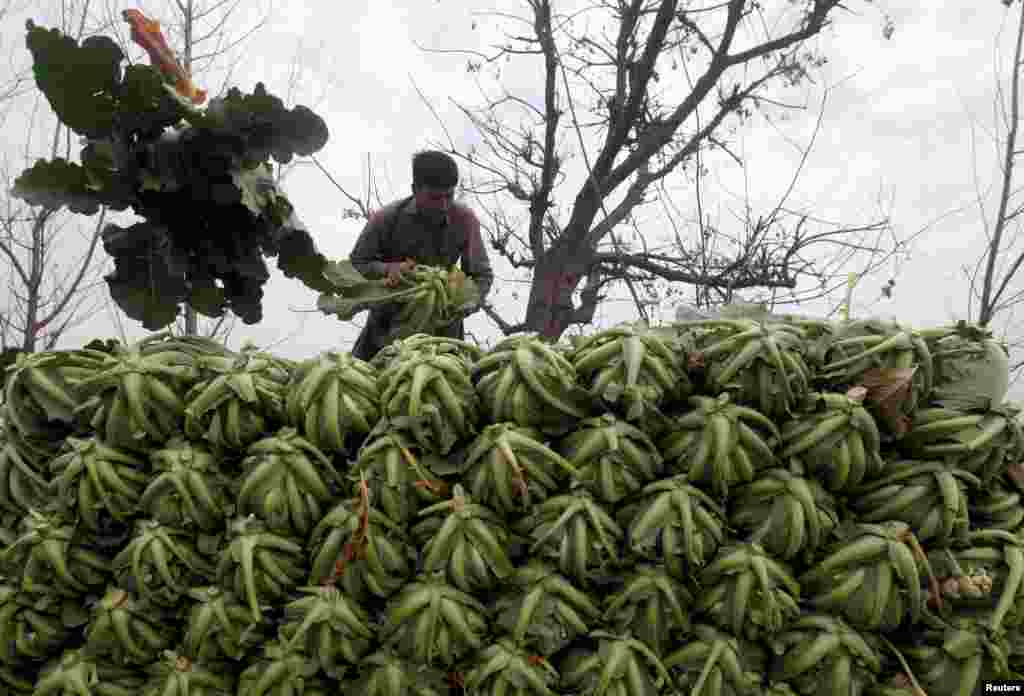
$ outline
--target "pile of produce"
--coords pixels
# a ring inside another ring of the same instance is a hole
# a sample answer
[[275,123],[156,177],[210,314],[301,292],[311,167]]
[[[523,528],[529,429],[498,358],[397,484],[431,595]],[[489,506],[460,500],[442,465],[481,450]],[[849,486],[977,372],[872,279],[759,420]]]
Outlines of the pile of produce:
[[480,301],[479,289],[474,280],[457,267],[448,269],[420,264],[399,276],[395,285],[389,285],[386,278],[366,278],[347,261],[328,262],[323,275],[332,286],[332,292],[321,293],[317,304],[319,311],[346,321],[363,311],[378,307],[393,308],[395,319],[393,332],[389,340],[400,340],[422,333],[430,334],[439,332],[477,308]]
[[951,393],[971,374],[987,376],[1007,369],[987,335],[964,325],[924,330],[874,320],[835,324],[796,318],[699,320],[653,329],[615,327],[563,346],[516,334],[486,352],[464,342],[417,334],[392,345],[368,363],[334,351],[297,363],[250,348],[235,352],[203,339],[158,334],[139,342],[21,355],[6,373],[0,465],[0,693],[22,696],[405,696],[583,696],[972,696],[984,679],[1013,677],[1024,665],[1024,507],[1021,503],[1024,445],[1018,409],[1004,403],[1006,378],[970,381],[970,401]]

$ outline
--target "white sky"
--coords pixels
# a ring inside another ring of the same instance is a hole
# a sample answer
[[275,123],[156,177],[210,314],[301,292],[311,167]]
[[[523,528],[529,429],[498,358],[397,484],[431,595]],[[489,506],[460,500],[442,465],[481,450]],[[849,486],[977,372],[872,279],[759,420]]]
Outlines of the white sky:
[[[934,325],[965,315],[967,287],[961,270],[985,240],[976,201],[975,175],[992,211],[997,178],[991,135],[996,64],[1006,65],[1018,6],[1008,10],[999,2],[922,2],[915,0],[848,2],[859,14],[839,12],[818,44],[831,61],[805,98],[813,107],[830,88],[823,127],[792,201],[830,219],[861,223],[879,211],[879,200],[891,203],[891,217],[898,231],[905,236],[935,222],[906,261],[858,287],[853,314],[883,314],[917,325]],[[477,88],[462,56],[423,53],[416,45],[483,50],[499,28],[479,13],[491,9],[515,9],[526,4],[513,0],[291,0],[273,3],[272,21],[251,40],[232,80],[246,91],[262,79],[271,91],[284,96],[289,64],[298,49],[302,51],[302,83],[294,101],[312,106],[326,119],[332,138],[317,158],[353,193],[364,190],[366,158],[371,156],[387,198],[405,195],[410,182],[409,157],[443,135],[414,89],[413,80],[435,104],[460,146],[474,142],[473,131],[449,100],[479,103]],[[232,344],[248,339],[294,358],[351,346],[359,328],[315,313],[316,295],[297,282],[284,279],[268,260],[274,276],[265,289],[263,323],[234,327]],[[766,206],[784,191],[799,156],[783,136],[805,142],[817,117],[814,107],[785,123],[783,133],[759,121],[744,131],[741,146],[749,162],[748,185],[755,206]],[[284,188],[325,254],[333,259],[347,257],[361,224],[341,218],[347,204],[319,171],[306,165],[291,172]],[[498,277],[491,299],[511,322],[521,319],[529,286],[491,253]],[[66,338],[67,346],[118,333],[113,311],[100,312]],[[540,88],[541,74],[536,65],[510,65],[503,74],[505,87],[531,97]],[[716,171],[720,206],[730,204],[728,192],[741,193],[742,182],[735,168]],[[599,311],[601,324],[636,318],[628,303],[616,301]],[[468,328],[480,338],[496,338],[497,330],[483,314],[469,319]],[[23,18],[4,26],[3,46],[23,45]],[[897,282],[893,299],[879,301],[879,287],[892,274]],[[658,217],[644,214],[644,234],[659,234]],[[896,29],[890,41],[882,37],[883,15],[890,15]],[[567,207],[576,193],[571,185],[561,192],[560,203]],[[163,7],[153,1],[142,7],[155,14]],[[16,122],[10,120],[3,127],[9,139]],[[142,335],[142,328],[129,326],[131,336]],[[252,19],[263,9],[252,2]],[[972,127],[977,152],[972,155]]]

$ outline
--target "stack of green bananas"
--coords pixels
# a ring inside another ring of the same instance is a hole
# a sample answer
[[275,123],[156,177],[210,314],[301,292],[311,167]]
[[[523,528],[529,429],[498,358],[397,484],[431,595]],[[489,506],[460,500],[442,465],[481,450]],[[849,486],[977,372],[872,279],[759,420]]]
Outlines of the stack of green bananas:
[[366,436],[380,419],[380,401],[377,386],[377,371],[367,363],[348,354],[329,351],[315,358],[302,362],[294,372],[287,387],[285,402],[288,423],[299,430],[308,441],[324,453],[347,452],[351,444],[351,436]]
[[400,292],[408,288],[408,294],[401,297],[401,307],[396,317],[394,325],[399,328],[392,338],[400,338],[443,329],[460,317],[459,312],[465,305],[468,299],[466,274],[455,267],[448,269],[420,265],[411,271],[398,287]]
[[75,411],[82,399],[78,389],[81,382],[94,375],[99,363],[97,358],[88,351],[55,351],[42,353],[18,353],[15,362],[7,368],[3,400],[5,421],[23,437],[44,441],[59,441],[62,436],[67,434],[75,419]]
[[461,463],[461,472],[470,495],[499,513],[508,516],[531,509],[534,504],[544,501],[562,486],[569,476],[578,475],[578,470],[572,463],[544,444],[543,436],[536,429],[509,423],[497,423],[488,426],[474,439]]
[[787,421],[782,427],[781,434],[782,439],[779,456],[784,459],[797,458],[806,472],[819,480],[831,491],[845,491],[855,487],[867,478],[880,476],[884,467],[880,452],[881,437],[875,421],[863,405],[867,390],[858,386],[844,394],[832,393],[817,393],[810,396],[798,417]]
[[384,279],[366,279],[347,262],[329,262],[325,272],[335,285],[335,292],[322,294],[317,301],[318,310],[346,321],[365,310],[381,306],[396,310],[389,340],[399,340],[420,333],[442,333],[454,322],[462,318],[468,309],[475,308],[480,296],[476,283],[457,267],[445,268],[420,264],[399,276],[397,284],[392,285]]
[[697,354],[706,367],[706,378],[709,390],[716,393],[732,391],[740,402],[754,406],[762,413],[773,418],[785,416],[802,401],[810,388],[812,375],[806,360],[806,334],[798,324],[757,321],[752,319],[721,319],[691,323],[695,329],[708,332],[697,342]]
[[475,434],[480,414],[479,402],[466,363],[452,353],[424,348],[403,354],[379,374],[377,384],[383,415],[400,428],[405,422],[421,447],[447,455],[460,440]]
[[775,465],[775,445],[779,438],[779,431],[776,425],[760,412],[734,402],[728,392],[717,397],[693,396],[687,400],[693,409],[675,418],[659,444],[671,471],[684,475],[692,482],[704,484],[718,496],[727,496],[731,486],[752,482],[758,470]]
[[876,409],[874,414],[885,430],[900,435],[905,429],[905,420],[913,415],[919,404],[923,405],[932,393],[934,381],[934,367],[931,352],[923,335],[913,329],[891,321],[869,319],[844,323],[837,326],[835,332],[823,340],[820,349],[823,363],[817,376],[819,384],[830,385],[834,388],[855,386],[866,382],[873,387],[879,380],[885,381],[886,371],[901,370],[912,371],[907,392],[892,408]]
[[196,360],[201,377],[185,397],[185,432],[191,439],[208,441],[215,448],[228,451],[240,451],[284,422],[284,408],[285,390],[291,374],[286,365],[272,356],[251,350],[231,355],[205,355]]
[[744,530],[774,556],[785,561],[811,559],[831,536],[839,521],[835,498],[816,480],[806,476],[800,467],[793,466],[789,469],[775,468],[763,471],[750,483],[739,488],[732,500],[730,521],[738,529]]
[[665,468],[663,457],[654,442],[643,430],[611,414],[582,420],[576,430],[561,441],[560,448],[570,467],[577,484],[587,488],[604,503],[612,505],[642,489],[645,485],[661,477]]
[[188,344],[183,344],[158,334],[128,346],[117,346],[113,353],[97,353],[95,374],[79,382],[77,390],[79,401],[75,410],[76,416],[112,446],[127,449],[145,450],[165,442],[183,429],[187,404],[185,397],[200,375],[196,364],[200,355],[206,354]]
[[676,347],[655,333],[631,328],[623,328],[601,332],[585,339],[574,346],[570,359],[578,375],[594,396],[618,407],[618,411],[629,420],[634,421],[645,417],[653,409],[657,409],[667,400],[676,400],[689,395],[689,383],[682,368],[682,357]]
[[573,428],[577,422],[590,414],[593,398],[578,382],[576,371],[569,359],[535,334],[525,334],[504,339],[473,365],[472,376],[487,416],[492,423],[511,422],[528,427],[534,427],[547,434],[564,434]]
[[1003,473],[1008,463],[1020,461],[1024,455],[1024,430],[1019,419],[1021,408],[1008,405],[994,409],[968,412],[938,407],[921,408],[916,411],[911,421],[910,432],[900,440],[901,449],[914,457],[933,459],[941,458],[955,463],[956,467],[972,473],[987,483]]
[[324,511],[332,496],[330,484],[337,483],[338,478],[329,459],[290,427],[286,427],[269,437],[265,437],[251,444],[242,463],[243,471],[237,497],[238,512],[243,515],[251,514],[262,520],[270,531],[284,535],[293,535],[300,538],[308,536],[323,517]]
[[136,343],[26,356],[7,373],[11,402],[0,405],[0,693],[69,696],[326,696],[343,692],[376,696],[921,696],[973,696],[981,679],[1013,678],[1024,665],[1024,482],[1019,408],[1003,403],[957,402],[948,394],[956,351],[986,351],[989,339],[962,327],[920,331],[879,321],[832,323],[768,315],[655,327],[615,327],[562,346],[532,334],[510,336],[491,349],[423,333],[401,338],[367,363],[335,351],[293,362],[249,348],[234,352],[205,339],[157,335]]

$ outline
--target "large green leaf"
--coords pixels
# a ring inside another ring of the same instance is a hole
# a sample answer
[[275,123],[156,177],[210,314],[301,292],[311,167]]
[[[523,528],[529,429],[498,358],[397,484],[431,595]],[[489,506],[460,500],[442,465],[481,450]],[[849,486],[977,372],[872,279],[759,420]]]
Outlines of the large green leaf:
[[141,322],[147,330],[156,330],[171,324],[179,314],[179,305],[188,296],[185,281],[185,262],[173,249],[165,229],[143,221],[125,229],[111,223],[103,230],[102,237],[105,250],[114,258],[115,271],[105,277],[116,304],[131,318]]
[[80,43],[56,29],[45,29],[28,20],[26,44],[33,57],[33,71],[37,85],[46,97],[60,121],[79,134],[91,137],[107,136],[113,130],[116,111],[115,92],[121,77],[121,63],[125,56],[114,40],[104,36],[90,36]]
[[207,110],[204,125],[244,134],[247,141],[247,155],[258,161],[264,161],[271,157],[283,164],[290,162],[294,155],[307,156],[314,154],[325,146],[329,136],[328,128],[322,118],[306,107],[300,105],[290,109],[286,108],[281,99],[269,93],[262,82],[256,85],[252,94],[245,94],[233,87],[224,97],[212,100]]
[[88,215],[95,214],[104,203],[99,193],[91,187],[89,177],[84,167],[61,158],[50,161],[40,160],[16,178],[12,191],[13,195],[25,201],[30,205],[56,209],[66,205],[73,212]]

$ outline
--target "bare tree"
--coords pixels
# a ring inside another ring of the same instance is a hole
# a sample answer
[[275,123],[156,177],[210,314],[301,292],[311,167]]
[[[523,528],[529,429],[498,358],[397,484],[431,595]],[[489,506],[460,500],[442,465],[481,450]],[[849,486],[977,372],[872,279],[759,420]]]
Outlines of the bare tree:
[[[13,183],[12,167],[29,164],[42,154],[69,159],[73,158],[71,133],[49,110],[40,94],[32,95],[31,108],[17,128],[27,134],[16,152],[5,153],[0,171],[4,186],[0,199],[0,267],[6,282],[0,306],[0,347],[32,351],[53,349],[67,330],[87,320],[99,304],[95,291],[101,282],[102,263],[96,253],[106,213],[102,208],[96,219],[85,225],[69,211],[28,205],[10,193]],[[79,39],[90,33],[90,1],[63,0],[58,7],[62,32]],[[41,149],[35,138],[41,128],[48,128],[53,124]]]
[[[1018,274],[1024,261],[1024,250],[1019,247],[1024,200],[1017,172],[1019,157],[1024,153],[1018,145],[1020,123],[1022,62],[1024,58],[1024,2],[1019,2],[1015,21],[1014,48],[1006,81],[1009,88],[997,79],[993,139],[999,151],[998,176],[999,189],[994,212],[989,209],[979,183],[975,180],[976,202],[986,242],[984,251],[973,265],[964,269],[969,282],[968,315],[983,326],[989,326],[999,318],[1010,337],[1011,349],[1020,349],[1024,344],[1015,314],[1024,301],[1024,288],[1020,287]],[[1018,373],[1024,365],[1019,358],[1010,365],[1013,372]],[[1011,0],[1003,0],[1008,14],[1013,12]]]
[[[180,50],[179,60],[186,73],[199,81],[218,79],[218,88],[206,90],[211,98],[228,91],[235,68],[242,57],[244,44],[264,26],[270,15],[269,7],[256,21],[242,23],[241,11],[256,3],[251,0],[165,0],[164,8],[147,17],[159,20],[169,45]],[[200,334],[226,343],[236,324],[236,317],[228,312],[219,317],[201,320],[195,309],[186,304],[182,315],[176,323],[176,330],[189,335]],[[121,26],[116,35],[127,56],[140,52],[129,48],[128,32]],[[108,16],[120,18],[120,9],[108,4]]]
[[[475,127],[480,143],[461,153],[450,136],[441,146],[470,164],[470,189],[481,202],[491,245],[512,267],[532,273],[528,305],[522,320],[507,320],[490,307],[483,308],[504,333],[530,329],[554,340],[571,326],[592,322],[597,307],[613,287],[627,287],[640,311],[660,294],[645,300],[639,288],[657,283],[695,287],[702,302],[722,301],[743,289],[798,291],[805,275],[820,283],[817,250],[831,244],[873,254],[879,250],[870,238],[892,234],[886,218],[852,226],[824,224],[808,213],[788,209],[785,197],[775,209],[758,216],[748,209],[740,217],[740,229],[729,242],[724,223],[712,227],[703,211],[685,225],[695,234],[683,235],[683,218],[671,209],[670,180],[694,188],[702,178],[706,157],[743,161],[730,147],[730,137],[759,109],[786,108],[776,94],[800,86],[824,60],[809,44],[841,6],[839,0],[682,2],[678,0],[524,0],[525,15],[490,14],[506,27],[505,40],[488,53],[443,49],[424,50],[469,54],[468,71],[482,75],[509,62],[534,61],[543,77],[539,94],[517,93],[500,86],[477,106],[455,105]],[[681,230],[660,244],[637,228],[636,216],[642,207],[660,202],[666,226]],[[568,185],[574,192],[565,206],[558,200]],[[627,244],[619,233],[628,226],[634,239]],[[573,181],[572,160],[584,172]]]

